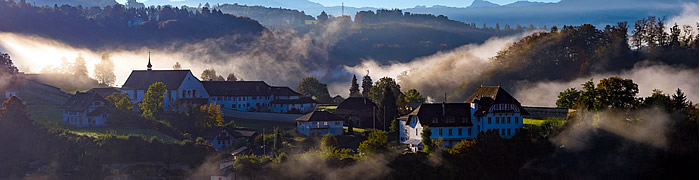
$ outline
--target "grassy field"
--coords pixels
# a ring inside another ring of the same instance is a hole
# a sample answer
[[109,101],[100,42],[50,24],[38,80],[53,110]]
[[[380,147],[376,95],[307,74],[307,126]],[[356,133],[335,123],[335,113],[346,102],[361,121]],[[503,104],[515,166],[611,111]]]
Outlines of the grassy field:
[[28,113],[33,121],[39,124],[48,125],[58,125],[62,123],[63,111],[60,105],[52,104],[28,104],[27,109]]
[[337,105],[318,105],[316,108],[316,110],[323,111],[332,111],[336,109],[337,107]]
[[523,124],[527,124],[531,125],[540,126],[546,122],[549,121],[555,121],[563,124],[567,120],[548,120],[532,119],[524,118],[523,120]]
[[93,137],[100,137],[112,135],[118,136],[139,135],[144,136],[147,140],[154,136],[157,137],[167,143],[175,143],[180,141],[176,139],[161,133],[157,131],[145,129],[135,129],[121,128],[99,127],[85,127],[83,128],[67,128],[69,132],[77,135]]
[[[353,128],[353,131],[355,132],[362,133],[363,133],[367,130],[360,128],[355,128],[357,127]],[[343,129],[346,133],[348,129],[348,127],[346,126],[344,126]]]

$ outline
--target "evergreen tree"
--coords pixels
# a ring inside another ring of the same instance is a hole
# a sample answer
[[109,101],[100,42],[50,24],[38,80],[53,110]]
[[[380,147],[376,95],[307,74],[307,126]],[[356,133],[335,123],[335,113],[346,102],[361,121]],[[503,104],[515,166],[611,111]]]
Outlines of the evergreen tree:
[[688,106],[689,103],[687,101],[686,95],[684,94],[680,88],[678,88],[672,96],[672,102],[674,109],[679,110],[683,109]]
[[350,97],[358,97],[362,96],[359,89],[359,84],[357,83],[357,79],[355,75],[354,74],[352,80],[351,84],[350,93]]
[[368,73],[367,75],[363,77],[362,86],[362,96],[364,97],[368,97],[370,91],[373,86],[373,83],[371,78]]
[[182,68],[181,64],[178,62],[176,62],[173,66],[173,70],[181,70]]
[[393,121],[398,114],[398,111],[396,103],[397,102],[394,95],[392,89],[391,91],[391,87],[387,86],[384,91],[383,93],[383,97],[379,107],[378,115],[382,121],[383,126],[385,131],[388,127],[391,131],[389,132],[392,134],[397,132],[397,127],[393,127],[396,125],[394,124],[389,125],[388,123],[394,122]]

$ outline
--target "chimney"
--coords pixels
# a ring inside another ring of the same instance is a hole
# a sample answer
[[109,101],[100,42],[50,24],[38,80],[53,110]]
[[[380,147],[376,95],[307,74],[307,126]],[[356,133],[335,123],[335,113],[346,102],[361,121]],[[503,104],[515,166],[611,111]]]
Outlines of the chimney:
[[445,109],[445,102],[443,102],[442,105],[442,112],[443,118],[446,114]]

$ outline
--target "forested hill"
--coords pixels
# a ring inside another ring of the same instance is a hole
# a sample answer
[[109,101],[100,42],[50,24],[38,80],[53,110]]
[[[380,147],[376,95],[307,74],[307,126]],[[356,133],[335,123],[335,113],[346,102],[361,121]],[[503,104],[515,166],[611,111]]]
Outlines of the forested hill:
[[[305,20],[315,20],[315,18],[307,14],[303,11],[289,9],[279,8],[266,7],[262,6],[250,6],[235,4],[223,4],[215,7],[220,10],[224,13],[231,14],[237,16],[244,16],[249,17],[256,20],[262,24],[266,27],[273,28],[292,28],[302,26],[306,26]],[[192,10],[198,10],[197,8]]]
[[235,34],[240,35],[242,40],[258,36],[265,28],[256,21],[246,17],[239,17],[223,13],[217,10],[204,9],[201,11],[193,12],[175,7],[163,6],[136,9],[117,4],[103,8],[62,5],[37,7],[30,4],[0,0],[0,32],[11,32],[40,35],[66,42],[72,45],[92,48],[112,45],[119,46],[145,45],[154,46],[161,45],[165,42],[180,40],[184,41],[217,37]]

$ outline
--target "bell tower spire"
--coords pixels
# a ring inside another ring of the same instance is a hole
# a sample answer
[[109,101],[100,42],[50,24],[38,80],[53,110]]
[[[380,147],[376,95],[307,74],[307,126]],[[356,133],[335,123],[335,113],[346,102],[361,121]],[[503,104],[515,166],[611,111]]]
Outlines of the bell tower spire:
[[149,50],[149,57],[147,66],[147,70],[150,71],[152,70],[151,58],[150,57],[151,52]]

